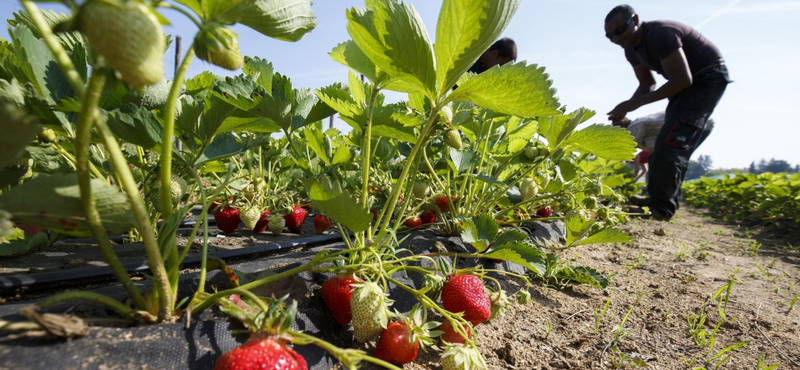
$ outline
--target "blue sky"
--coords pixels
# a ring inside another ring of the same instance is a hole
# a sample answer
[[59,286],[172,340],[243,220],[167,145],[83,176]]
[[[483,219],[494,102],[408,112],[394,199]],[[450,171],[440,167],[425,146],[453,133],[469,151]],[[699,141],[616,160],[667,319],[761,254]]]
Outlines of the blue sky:
[[[715,130],[694,155],[710,155],[716,167],[746,167],[751,161],[763,158],[785,159],[793,164],[800,164],[800,120],[793,108],[800,103],[800,29],[796,26],[800,15],[800,1],[774,0],[681,0],[661,1],[649,0],[630,3],[644,20],[668,19],[678,21],[696,27],[722,51],[733,79],[713,116],[717,124]],[[605,113],[632,94],[637,82],[619,47],[610,43],[603,35],[603,20],[607,12],[620,2],[601,0],[522,0],[518,12],[503,35],[516,40],[520,59],[547,67],[562,103],[573,109],[583,106],[599,112],[589,123],[607,123]],[[347,39],[345,8],[363,6],[363,0],[317,0],[313,6],[320,25],[297,44],[277,41],[240,26],[233,27],[239,35],[243,55],[256,55],[271,61],[277,71],[292,78],[294,86],[315,88],[347,80],[347,69],[331,60],[326,54],[338,43]],[[166,9],[161,12],[174,23],[164,32],[182,36],[186,46],[197,29],[179,13]],[[435,27],[441,1],[411,1],[423,18],[431,38],[435,40]],[[190,76],[208,69],[221,76],[239,73],[223,70],[198,60],[190,66]],[[665,101],[642,107],[628,116],[633,118],[662,110],[667,106]],[[22,8],[14,0],[0,0],[0,10],[5,19]],[[174,49],[170,48],[165,57],[167,75],[172,77]],[[42,8],[65,9],[50,3],[38,3]],[[389,93],[389,100],[396,101],[405,98],[400,94]],[[348,129],[346,124],[337,121],[337,128]]]

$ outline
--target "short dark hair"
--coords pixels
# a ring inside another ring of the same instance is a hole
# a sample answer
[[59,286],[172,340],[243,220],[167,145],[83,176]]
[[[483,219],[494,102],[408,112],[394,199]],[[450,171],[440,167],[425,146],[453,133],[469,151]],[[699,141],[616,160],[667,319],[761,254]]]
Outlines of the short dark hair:
[[509,38],[501,38],[494,43],[489,49],[490,51],[495,50],[499,50],[499,56],[508,58],[513,61],[516,61],[517,57],[517,49],[516,44],[513,39]]
[[626,4],[622,4],[624,5],[619,5],[613,8],[608,14],[605,19],[605,22],[609,22],[613,18],[618,15],[622,15],[626,18],[632,17],[636,13],[634,9],[630,6]]

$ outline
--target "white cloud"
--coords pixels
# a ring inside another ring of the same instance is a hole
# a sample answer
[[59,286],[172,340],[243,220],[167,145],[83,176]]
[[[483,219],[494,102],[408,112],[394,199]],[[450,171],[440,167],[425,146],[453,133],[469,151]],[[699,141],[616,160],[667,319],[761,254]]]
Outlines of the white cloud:
[[716,11],[712,15],[701,22],[695,27],[697,30],[709,23],[715,19],[728,13],[742,0],[734,0],[729,2],[726,6]]

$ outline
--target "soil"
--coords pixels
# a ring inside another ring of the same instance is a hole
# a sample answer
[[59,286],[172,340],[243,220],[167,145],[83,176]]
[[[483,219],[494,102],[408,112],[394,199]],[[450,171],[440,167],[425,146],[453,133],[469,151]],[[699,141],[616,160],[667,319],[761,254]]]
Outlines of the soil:
[[[692,209],[682,210],[670,223],[636,220],[622,227],[633,236],[632,244],[585,246],[561,253],[562,260],[573,260],[609,275],[610,285],[605,291],[584,285],[553,285],[538,281],[530,290],[534,300],[526,305],[512,304],[504,315],[476,327],[480,350],[490,369],[602,369],[648,367],[654,369],[714,368],[721,358],[729,357],[719,369],[756,369],[759,357],[764,356],[765,365],[779,364],[779,369],[800,369],[800,307],[790,310],[792,300],[800,290],[800,252],[797,248],[799,232],[796,225],[772,225],[766,228],[725,223]],[[706,323],[701,328],[710,334],[719,323],[713,348],[698,346],[690,333],[687,316],[707,313]],[[406,365],[404,369],[441,369],[440,352],[433,351],[421,354],[415,363]],[[735,272],[735,278],[725,310],[726,320],[722,320],[718,310],[719,300],[712,300],[712,295],[731,281]],[[235,248],[252,236],[257,241],[266,236],[238,230],[240,238],[212,243],[219,248]],[[746,346],[731,350],[711,360],[726,347],[746,341]],[[305,295],[321,307],[318,290]],[[609,310],[596,321],[595,310],[602,311],[607,301]],[[508,280],[508,295],[515,294],[514,280]],[[370,353],[375,344],[371,341],[360,348]],[[216,357],[218,350],[210,350],[209,356]],[[349,337],[349,333],[341,332],[336,335]],[[367,364],[364,369],[377,369]]]
[[[480,351],[490,369],[603,369],[647,367],[653,369],[715,368],[720,359],[730,356],[719,369],[756,369],[759,357],[764,356],[764,365],[779,364],[779,369],[800,369],[800,305],[790,312],[791,301],[800,291],[800,251],[788,243],[797,240],[797,227],[775,233],[775,227],[759,228],[720,222],[697,210],[681,210],[670,223],[641,220],[634,221],[623,227],[635,238],[631,244],[581,247],[563,253],[562,257],[594,268],[608,275],[612,284],[605,291],[587,286],[551,286],[540,283],[530,290],[534,300],[527,305],[513,304],[504,315],[476,327]],[[714,348],[698,346],[690,334],[687,316],[700,314],[704,307],[707,319],[703,329],[710,334],[719,322]],[[420,353],[416,363],[405,365],[404,369],[442,369],[438,352]],[[710,299],[717,290],[729,283],[735,272],[735,279],[725,312],[727,320],[722,320],[718,311],[718,301]],[[601,311],[608,300],[609,306],[595,331],[595,310]],[[726,347],[745,341],[746,346],[728,351],[716,359],[711,359]],[[374,342],[361,348],[370,352]],[[620,326],[623,336],[614,337]]]

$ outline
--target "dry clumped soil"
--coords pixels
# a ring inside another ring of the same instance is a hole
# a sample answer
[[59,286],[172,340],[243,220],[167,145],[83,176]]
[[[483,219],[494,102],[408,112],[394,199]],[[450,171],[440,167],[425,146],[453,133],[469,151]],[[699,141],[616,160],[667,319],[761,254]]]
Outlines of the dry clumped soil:
[[[778,369],[800,369],[800,306],[789,312],[792,299],[800,290],[800,252],[789,243],[797,239],[797,228],[773,230],[723,223],[709,217],[699,210],[681,210],[670,223],[636,220],[622,227],[634,237],[630,245],[608,245],[581,247],[563,253],[561,257],[592,267],[610,276],[611,285],[604,291],[588,286],[547,286],[539,284],[530,289],[534,300],[527,305],[513,304],[505,315],[478,326],[479,348],[490,369],[605,369],[626,368],[683,369],[698,367],[713,369],[719,359],[710,361],[719,352],[732,344],[748,341],[746,346],[729,351],[719,358],[730,356],[719,369],[756,369],[759,357],[764,356],[766,365],[779,364]],[[718,329],[712,351],[698,347],[689,333],[687,315],[700,313],[704,305],[708,317],[703,328],[710,333],[721,319],[716,303],[710,298],[718,289],[728,284],[737,270],[726,310],[727,318]],[[420,353],[416,363],[405,365],[404,369],[441,369],[440,353]],[[629,312],[623,328],[627,334],[614,345],[612,332]],[[595,332],[595,309],[601,310],[610,298],[608,309]],[[362,348],[370,352],[374,344],[368,344]],[[695,361],[691,367],[686,365],[693,357]]]

